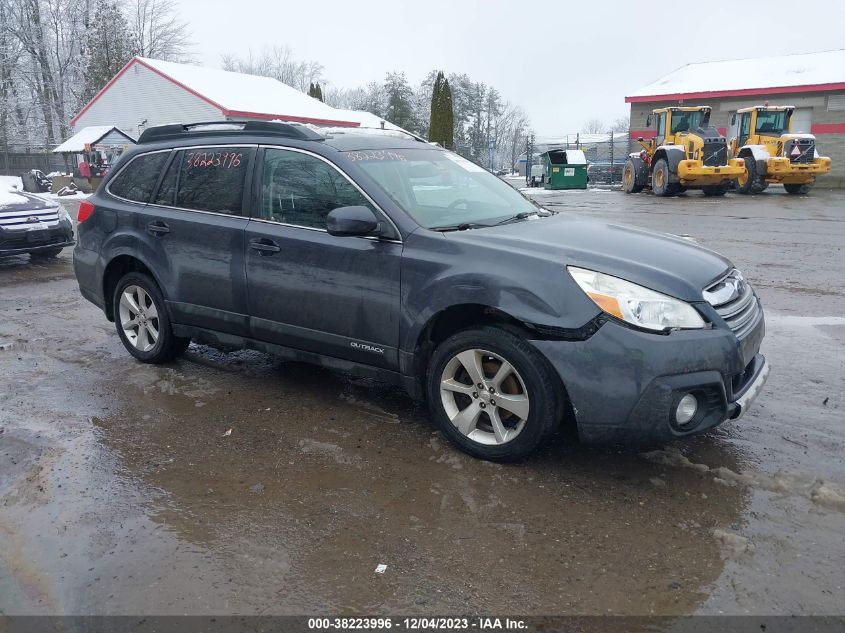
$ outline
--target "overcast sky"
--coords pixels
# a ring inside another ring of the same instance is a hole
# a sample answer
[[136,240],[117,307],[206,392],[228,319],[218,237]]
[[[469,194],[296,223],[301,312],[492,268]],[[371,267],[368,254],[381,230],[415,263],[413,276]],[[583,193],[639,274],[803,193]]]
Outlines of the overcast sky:
[[628,113],[624,95],[687,63],[845,48],[845,2],[838,0],[731,2],[669,2],[541,0],[532,1],[403,0],[237,0],[178,0],[182,17],[188,21],[193,35],[195,60],[202,65],[219,66],[222,53],[245,54],[274,46],[289,46],[298,58],[317,60],[325,66],[325,77],[336,86],[353,87],[384,78],[386,71],[403,70],[414,85],[432,68],[464,74],[498,88],[505,99],[522,105],[540,136],[577,132],[585,121],[594,117],[609,122]]

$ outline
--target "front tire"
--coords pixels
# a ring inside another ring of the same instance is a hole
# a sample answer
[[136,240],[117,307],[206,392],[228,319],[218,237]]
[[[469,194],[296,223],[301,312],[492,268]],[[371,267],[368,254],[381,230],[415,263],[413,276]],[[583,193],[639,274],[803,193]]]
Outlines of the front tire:
[[744,174],[736,181],[736,189],[739,194],[750,194],[756,192],[756,182],[758,178],[756,162],[753,157],[749,156],[743,157],[745,168]]
[[156,283],[147,274],[132,272],[123,276],[116,286],[113,300],[115,325],[120,338],[129,353],[142,362],[154,364],[166,362],[183,353],[190,343],[190,339],[174,336],[163,297]]
[[486,326],[457,333],[439,345],[433,353],[427,376],[427,393],[430,411],[441,430],[458,448],[477,458],[502,462],[522,459],[537,449],[556,430],[562,416],[564,396],[559,377],[546,358],[525,339],[509,330],[498,327]]
[[803,195],[808,193],[810,188],[809,185],[803,184],[784,184],[784,188],[788,194],[797,195]]

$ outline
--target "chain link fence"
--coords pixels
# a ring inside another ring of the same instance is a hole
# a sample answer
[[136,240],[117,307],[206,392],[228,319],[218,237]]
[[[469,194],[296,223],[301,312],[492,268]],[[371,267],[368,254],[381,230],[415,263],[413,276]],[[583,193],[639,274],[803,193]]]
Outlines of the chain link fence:
[[525,154],[519,157],[519,174],[530,180],[531,169],[526,168],[529,162],[527,158],[530,151],[532,165],[540,166],[544,164],[542,155],[549,150],[562,149],[579,149],[584,152],[588,165],[588,186],[617,186],[621,185],[624,166],[629,153],[637,150],[639,146],[635,141],[631,141],[628,131],[601,134],[572,134],[559,137],[539,137],[528,143]]

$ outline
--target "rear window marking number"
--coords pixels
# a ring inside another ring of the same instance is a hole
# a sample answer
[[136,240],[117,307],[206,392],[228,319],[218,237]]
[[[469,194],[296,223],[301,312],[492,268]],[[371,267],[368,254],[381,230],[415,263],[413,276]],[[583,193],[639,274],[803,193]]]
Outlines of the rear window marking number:
[[234,152],[193,152],[186,155],[186,165],[190,168],[203,168],[214,167],[235,168],[240,166],[243,154]]

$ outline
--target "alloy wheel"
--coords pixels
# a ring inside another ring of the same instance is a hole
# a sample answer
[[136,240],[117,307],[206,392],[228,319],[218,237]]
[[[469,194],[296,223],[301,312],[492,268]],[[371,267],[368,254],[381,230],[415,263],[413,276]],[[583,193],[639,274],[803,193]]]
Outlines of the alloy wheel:
[[148,352],[154,348],[159,338],[160,329],[158,310],[151,296],[142,287],[135,285],[129,285],[123,290],[119,303],[119,316],[121,327],[128,341],[137,349],[143,352]]
[[486,350],[478,349],[469,349],[456,354],[446,365],[441,375],[440,386],[441,402],[450,421],[462,435],[481,444],[500,445],[513,441],[524,428],[530,411],[529,395],[523,380],[513,365],[500,355]]

